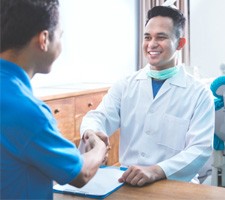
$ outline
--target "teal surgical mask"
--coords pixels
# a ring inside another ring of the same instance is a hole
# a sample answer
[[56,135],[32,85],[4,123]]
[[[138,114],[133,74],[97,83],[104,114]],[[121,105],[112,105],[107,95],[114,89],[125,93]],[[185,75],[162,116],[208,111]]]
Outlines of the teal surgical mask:
[[151,71],[147,72],[147,76],[155,79],[161,80],[165,80],[172,77],[173,76],[179,71],[179,67],[177,66],[169,68],[168,69],[162,70],[159,71],[150,69],[150,70]]

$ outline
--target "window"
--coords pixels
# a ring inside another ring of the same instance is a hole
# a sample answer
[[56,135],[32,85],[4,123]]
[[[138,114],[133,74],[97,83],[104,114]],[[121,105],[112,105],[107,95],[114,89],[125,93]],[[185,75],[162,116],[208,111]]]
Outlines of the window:
[[81,82],[104,82],[111,83],[129,74],[137,69],[138,57],[137,51],[138,45],[138,0],[60,0],[61,14],[62,21],[61,22],[64,32],[62,37],[63,49],[62,53],[52,66],[52,71],[48,74],[37,74],[32,80],[32,84],[36,87],[48,86]]

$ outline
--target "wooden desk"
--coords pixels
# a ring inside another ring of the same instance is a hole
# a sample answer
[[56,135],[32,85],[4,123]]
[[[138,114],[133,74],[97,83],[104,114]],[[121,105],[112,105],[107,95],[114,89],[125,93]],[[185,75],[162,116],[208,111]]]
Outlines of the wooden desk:
[[[204,185],[174,181],[167,180],[163,180],[143,187],[134,187],[126,185],[123,186],[119,189],[110,195],[105,199],[120,200],[139,200],[137,199],[144,200],[182,200],[221,200],[225,199],[225,188],[213,186]],[[78,197],[78,196],[58,194],[54,193],[54,200],[77,200],[90,199],[88,198]]]

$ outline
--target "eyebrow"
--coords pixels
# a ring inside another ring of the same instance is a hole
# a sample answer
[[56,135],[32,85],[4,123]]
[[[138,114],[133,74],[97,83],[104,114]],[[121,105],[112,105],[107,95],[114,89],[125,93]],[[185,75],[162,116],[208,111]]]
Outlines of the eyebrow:
[[[164,32],[160,32],[156,34],[159,35],[168,36],[168,34]],[[152,34],[146,33],[144,33],[144,36],[148,36]]]
[[168,34],[164,32],[159,32],[161,33],[157,33],[157,35],[161,35],[168,36]]

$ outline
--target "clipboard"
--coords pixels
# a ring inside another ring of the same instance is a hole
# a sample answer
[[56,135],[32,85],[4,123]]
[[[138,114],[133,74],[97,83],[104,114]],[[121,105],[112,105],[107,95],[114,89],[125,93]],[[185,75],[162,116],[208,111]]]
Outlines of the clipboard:
[[106,198],[108,196],[112,193],[117,190],[125,184],[123,183],[118,182],[118,180],[122,175],[126,169],[124,168],[117,167],[113,166],[103,166],[98,169],[98,170],[94,177],[84,186],[82,188],[78,188],[68,184],[63,185],[59,185],[59,184],[53,186],[53,192],[57,193],[70,194],[76,195],[79,196],[84,196],[89,198],[102,199]]

